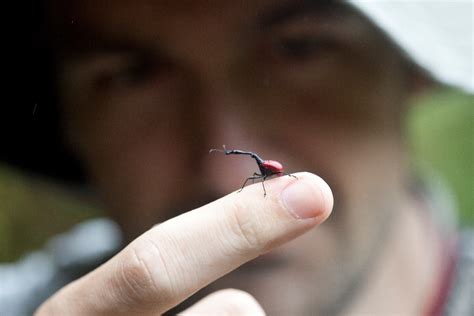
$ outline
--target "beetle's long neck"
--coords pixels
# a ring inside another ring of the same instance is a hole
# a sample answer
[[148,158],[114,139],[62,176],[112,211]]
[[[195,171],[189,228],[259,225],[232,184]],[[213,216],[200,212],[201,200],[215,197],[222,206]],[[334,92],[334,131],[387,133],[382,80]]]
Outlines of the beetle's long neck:
[[239,150],[226,150],[223,152],[227,155],[235,154],[238,155],[248,155],[255,159],[259,166],[265,161],[256,154],[252,152],[248,152]]

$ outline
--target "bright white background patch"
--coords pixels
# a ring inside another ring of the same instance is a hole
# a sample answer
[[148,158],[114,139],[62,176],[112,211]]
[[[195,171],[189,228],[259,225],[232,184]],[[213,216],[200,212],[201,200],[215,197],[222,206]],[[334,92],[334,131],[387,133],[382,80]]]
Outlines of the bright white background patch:
[[433,75],[433,77],[444,83],[462,88],[467,92],[474,93],[474,53],[473,49],[474,35],[474,5],[472,0],[347,0],[367,16],[391,37],[393,41],[417,63]]

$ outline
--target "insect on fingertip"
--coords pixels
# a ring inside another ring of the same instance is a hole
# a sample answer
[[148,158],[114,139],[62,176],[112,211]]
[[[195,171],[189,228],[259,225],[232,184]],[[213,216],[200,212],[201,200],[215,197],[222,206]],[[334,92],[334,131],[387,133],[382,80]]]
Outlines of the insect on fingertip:
[[284,172],[282,164],[277,161],[271,160],[264,160],[255,153],[254,152],[238,150],[238,149],[231,150],[227,150],[225,144],[223,146],[223,150],[216,149],[212,149],[208,152],[213,152],[215,151],[222,152],[226,155],[247,155],[251,157],[256,160],[260,173],[255,173],[250,177],[246,179],[238,192],[241,192],[246,185],[249,180],[253,181],[261,179],[262,181],[262,185],[264,193],[264,197],[266,197],[266,191],[264,182],[268,178],[274,176],[278,176],[287,175],[293,177],[297,179],[297,177],[293,175]]

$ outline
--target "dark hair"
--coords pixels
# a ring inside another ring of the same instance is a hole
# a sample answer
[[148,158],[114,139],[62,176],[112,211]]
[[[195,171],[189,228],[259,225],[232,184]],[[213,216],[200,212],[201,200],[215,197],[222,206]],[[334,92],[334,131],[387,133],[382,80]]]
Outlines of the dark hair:
[[17,23],[27,23],[19,25],[13,25],[11,31],[14,39],[9,46],[14,48],[6,66],[4,79],[8,80],[3,108],[7,110],[0,117],[0,163],[4,163],[28,172],[61,180],[82,183],[84,179],[84,174],[77,159],[69,152],[64,144],[59,119],[54,56],[47,34],[47,25],[44,10],[43,1],[33,1],[28,9],[23,8],[24,12]]

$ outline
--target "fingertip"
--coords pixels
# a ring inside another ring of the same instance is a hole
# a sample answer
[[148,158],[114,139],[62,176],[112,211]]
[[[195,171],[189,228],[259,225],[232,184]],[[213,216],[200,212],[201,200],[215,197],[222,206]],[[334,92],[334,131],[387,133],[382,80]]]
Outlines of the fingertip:
[[318,217],[322,222],[328,218],[333,208],[334,202],[332,191],[328,184],[321,177],[309,172],[300,172],[293,174],[298,178],[293,181],[283,190],[282,197],[284,203],[286,207],[292,214],[298,218],[307,218]]

